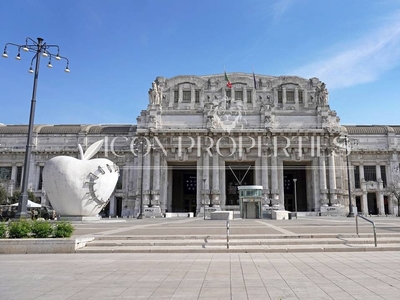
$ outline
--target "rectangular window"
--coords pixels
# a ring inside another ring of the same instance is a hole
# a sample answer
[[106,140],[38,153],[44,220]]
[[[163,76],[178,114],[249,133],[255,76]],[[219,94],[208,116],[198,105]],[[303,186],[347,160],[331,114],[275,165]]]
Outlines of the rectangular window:
[[199,103],[200,101],[200,90],[195,90],[195,103]]
[[243,91],[235,91],[235,100],[243,101]]
[[0,181],[7,181],[11,180],[11,175],[12,167],[0,167]]
[[227,98],[231,98],[231,90],[229,89],[230,90],[226,90],[226,96]]
[[303,92],[304,91],[300,90],[298,92],[299,103],[303,103]]
[[360,188],[360,173],[359,166],[354,166],[354,174],[355,188]]
[[381,178],[383,182],[383,187],[387,187],[386,169],[386,166],[380,166],[381,172]]
[[247,92],[247,103],[252,103],[252,92],[253,91],[249,90]]
[[295,102],[294,97],[294,91],[286,91],[286,102],[292,104],[296,103]]
[[16,182],[17,180],[16,184],[16,188],[19,189],[21,187],[22,181],[22,166],[17,166],[17,173]]
[[365,181],[375,181],[377,180],[376,175],[376,166],[364,166],[364,169]]
[[191,92],[190,90],[188,91],[183,91],[183,97],[182,101],[185,102],[191,102]]
[[282,91],[278,91],[278,103],[282,104]]
[[38,190],[42,190],[43,182],[43,175],[42,177],[43,169],[45,167],[41,166],[38,168],[40,168],[39,175]]
[[178,102],[179,98],[179,90],[175,90],[174,93],[174,102]]

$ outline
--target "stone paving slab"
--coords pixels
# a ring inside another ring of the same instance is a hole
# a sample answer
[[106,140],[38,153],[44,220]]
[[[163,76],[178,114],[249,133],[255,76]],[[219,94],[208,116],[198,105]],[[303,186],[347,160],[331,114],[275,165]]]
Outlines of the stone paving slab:
[[390,300],[399,299],[400,291],[400,252],[368,252],[347,253],[335,252],[333,253],[204,253],[154,254],[92,254],[0,255],[0,298],[13,300],[46,299],[213,299],[286,299],[308,300],[335,299],[385,299]]

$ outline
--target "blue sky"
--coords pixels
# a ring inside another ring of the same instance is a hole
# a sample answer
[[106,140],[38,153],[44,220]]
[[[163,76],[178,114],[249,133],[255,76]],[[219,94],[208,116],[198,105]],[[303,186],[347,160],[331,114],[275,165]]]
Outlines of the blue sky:
[[[38,84],[35,124],[136,124],[136,118],[148,103],[148,90],[156,76],[172,77],[178,75],[203,75],[223,73],[224,65],[227,72],[246,72],[267,75],[295,75],[307,78],[316,77],[325,82],[330,93],[330,107],[338,113],[342,124],[399,124],[398,116],[400,109],[400,0],[332,0],[328,1],[310,0],[204,0],[200,1],[178,0],[161,1],[155,0],[71,0],[67,1],[21,0],[8,2],[0,9],[0,47],[9,42],[23,45],[26,37],[43,37],[48,44],[57,44],[70,62],[71,74],[63,73],[65,63],[53,61],[53,69],[46,68],[47,61],[42,59]],[[32,55],[22,52],[22,61],[15,61],[16,49],[8,48],[9,59],[0,58],[0,124],[28,124],[33,77],[28,71]]]

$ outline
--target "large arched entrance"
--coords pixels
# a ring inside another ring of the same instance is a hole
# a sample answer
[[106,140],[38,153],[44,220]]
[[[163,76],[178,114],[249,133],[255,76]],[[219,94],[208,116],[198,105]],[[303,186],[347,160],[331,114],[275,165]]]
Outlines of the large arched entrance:
[[[283,172],[284,194],[284,201],[285,209],[291,211],[295,211],[296,201],[297,203],[297,211],[307,211],[312,209],[307,205],[307,178],[306,165],[289,162],[283,165],[284,170]],[[295,184],[294,179],[297,179]]]

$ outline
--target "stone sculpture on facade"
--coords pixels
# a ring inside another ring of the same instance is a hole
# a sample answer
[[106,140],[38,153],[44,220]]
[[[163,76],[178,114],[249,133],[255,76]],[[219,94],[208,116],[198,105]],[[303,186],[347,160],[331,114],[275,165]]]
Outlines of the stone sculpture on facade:
[[84,152],[79,144],[80,155],[80,159],[68,156],[58,156],[51,159],[46,163],[43,172],[43,185],[46,191],[47,195],[58,215],[65,217],[77,217],[81,218],[88,217],[95,217],[108,202],[109,198],[114,191],[119,175],[119,168],[110,160],[103,158],[99,158],[90,160],[99,150],[103,146],[104,139],[95,143]]
[[152,89],[149,90],[150,98],[150,104],[153,105],[161,105],[161,102],[163,97],[162,93],[162,89],[160,85],[156,84],[156,83],[154,80],[152,84]]
[[328,97],[329,93],[324,82],[323,84],[322,82],[321,87],[317,87],[317,103],[320,105],[328,105]]

